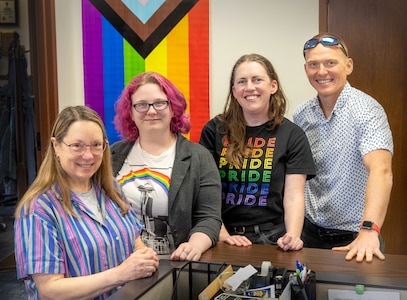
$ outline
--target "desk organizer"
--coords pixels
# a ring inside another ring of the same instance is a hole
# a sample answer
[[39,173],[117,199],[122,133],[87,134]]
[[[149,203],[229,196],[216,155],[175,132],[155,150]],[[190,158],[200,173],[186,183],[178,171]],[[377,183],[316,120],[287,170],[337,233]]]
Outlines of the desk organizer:
[[194,273],[199,272],[204,272],[203,266],[207,268],[208,284],[198,295],[198,300],[223,300],[258,299],[278,299],[285,292],[284,299],[299,300],[316,300],[316,279],[315,272],[309,271],[304,284],[298,278],[298,273],[294,271],[283,268],[276,268],[272,267],[268,270],[268,274],[264,274],[263,268],[255,267],[258,272],[245,281],[244,285],[246,290],[242,293],[242,288],[237,288],[238,294],[232,291],[226,291],[222,287],[222,276],[236,271],[244,266],[233,266],[224,264],[202,263],[191,263],[189,270],[191,272],[190,279],[194,278]]

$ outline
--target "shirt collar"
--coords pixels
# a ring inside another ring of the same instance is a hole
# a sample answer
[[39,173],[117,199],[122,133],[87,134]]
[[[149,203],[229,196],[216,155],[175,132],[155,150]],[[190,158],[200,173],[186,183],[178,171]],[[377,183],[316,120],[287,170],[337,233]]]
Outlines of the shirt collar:
[[[348,101],[349,97],[348,97],[351,86],[347,81],[337,100],[334,107],[331,115],[336,114],[338,114]],[[321,109],[318,96],[317,96],[312,99],[311,104],[311,105],[314,109],[318,109],[321,113],[323,115],[322,109]]]

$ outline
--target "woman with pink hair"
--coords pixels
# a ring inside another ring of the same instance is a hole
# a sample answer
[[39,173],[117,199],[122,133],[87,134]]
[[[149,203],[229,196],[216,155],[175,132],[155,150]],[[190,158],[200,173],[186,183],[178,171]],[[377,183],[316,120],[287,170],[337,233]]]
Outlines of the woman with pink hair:
[[199,260],[203,252],[216,244],[221,226],[221,191],[220,176],[213,158],[206,148],[185,138],[182,134],[188,133],[191,125],[186,114],[186,99],[173,83],[159,73],[147,72],[134,77],[115,104],[116,114],[114,123],[123,140],[113,144],[111,148],[112,154],[113,171],[125,194],[146,226],[141,233],[141,237],[145,244],[152,248],[160,255],[168,255],[171,260]]

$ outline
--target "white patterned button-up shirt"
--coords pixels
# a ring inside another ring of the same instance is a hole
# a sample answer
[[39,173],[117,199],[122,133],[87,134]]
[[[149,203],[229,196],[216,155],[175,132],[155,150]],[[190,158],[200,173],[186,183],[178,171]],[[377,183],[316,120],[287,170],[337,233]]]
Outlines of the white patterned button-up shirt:
[[307,181],[305,189],[306,207],[306,217],[313,223],[322,227],[353,231],[358,232],[365,205],[365,195],[368,173],[363,163],[363,157],[370,152],[379,149],[385,149],[393,153],[393,140],[386,114],[383,108],[375,99],[347,83],[342,91],[330,116],[326,119],[316,97],[302,104],[294,111],[294,122],[304,130],[309,140],[316,166],[317,176]]

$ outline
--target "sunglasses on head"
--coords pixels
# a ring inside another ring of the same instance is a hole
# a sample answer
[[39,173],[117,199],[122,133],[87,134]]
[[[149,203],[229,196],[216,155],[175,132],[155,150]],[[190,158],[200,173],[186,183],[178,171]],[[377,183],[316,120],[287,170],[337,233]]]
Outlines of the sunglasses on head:
[[339,45],[346,56],[348,57],[348,53],[346,49],[339,39],[336,38],[332,36],[326,35],[328,36],[323,36],[319,38],[313,38],[307,41],[304,45],[303,52],[305,58],[305,51],[316,47],[318,43],[320,43],[325,46],[335,46]]

